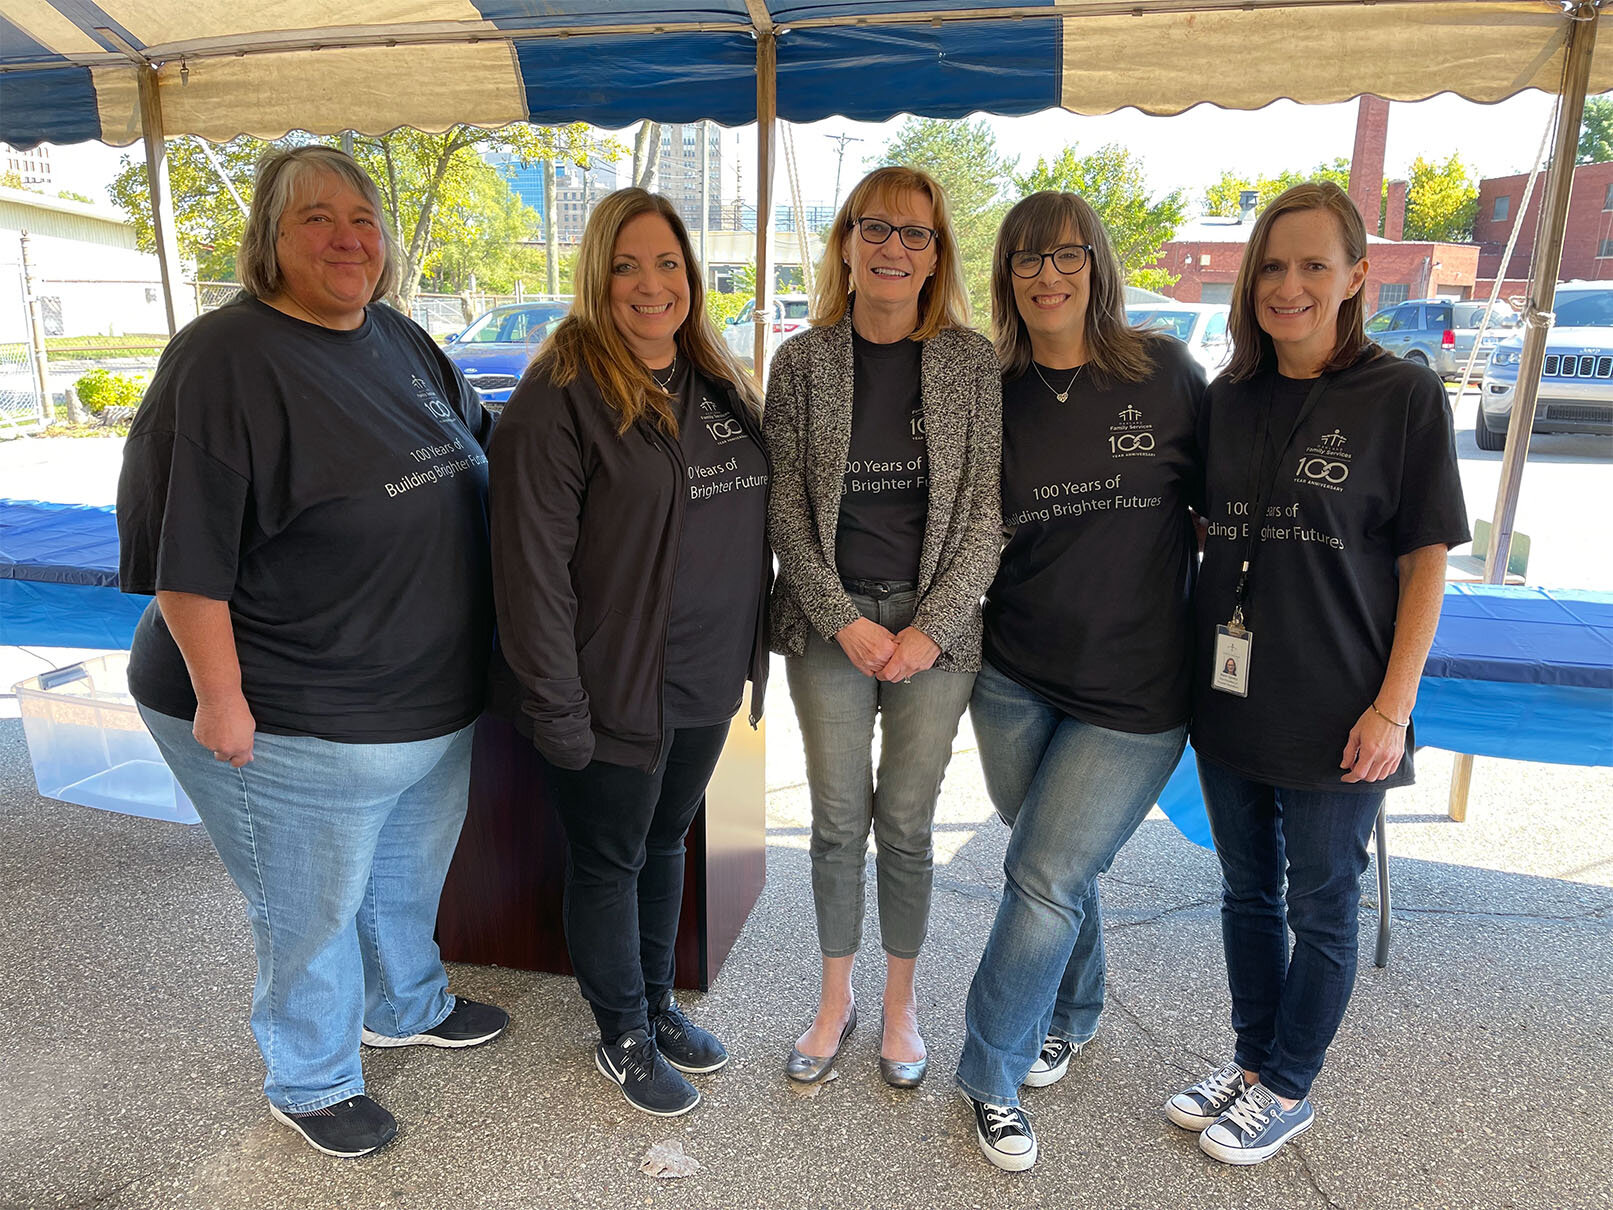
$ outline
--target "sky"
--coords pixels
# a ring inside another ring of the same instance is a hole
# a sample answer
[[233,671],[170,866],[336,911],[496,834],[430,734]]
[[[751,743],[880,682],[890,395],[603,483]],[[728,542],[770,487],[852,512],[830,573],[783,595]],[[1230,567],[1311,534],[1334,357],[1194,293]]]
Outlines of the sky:
[[[1141,158],[1150,187],[1160,194],[1179,187],[1187,191],[1191,212],[1204,188],[1227,169],[1253,176],[1302,169],[1352,153],[1357,105],[1305,106],[1280,100],[1258,111],[1226,111],[1205,104],[1173,117],[1153,117],[1132,109],[1093,118],[1057,110],[1024,117],[989,117],[1003,153],[1018,158],[1020,171],[1031,169],[1039,156],[1054,157],[1070,142],[1083,154],[1109,142],[1120,142]],[[1391,105],[1386,153],[1386,177],[1403,176],[1416,156],[1442,160],[1455,151],[1478,177],[1503,175],[1528,169],[1538,153],[1555,98],[1533,90],[1493,105],[1481,105],[1447,94],[1416,103]],[[843,133],[862,139],[847,145],[841,189],[849,189],[902,123],[900,119],[877,125],[833,119],[791,128],[807,203],[833,202],[837,146],[828,136]],[[138,144],[120,150],[93,143],[52,148],[56,188],[78,191],[103,202],[122,155],[141,156]],[[747,193],[753,195],[756,167],[755,125],[733,129],[724,146],[737,149]],[[781,155],[773,193],[780,203],[787,201]]]

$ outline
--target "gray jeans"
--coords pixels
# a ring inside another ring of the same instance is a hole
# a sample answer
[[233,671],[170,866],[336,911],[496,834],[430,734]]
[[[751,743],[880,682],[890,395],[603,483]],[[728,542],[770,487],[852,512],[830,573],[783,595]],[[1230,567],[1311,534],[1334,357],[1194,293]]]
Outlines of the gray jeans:
[[[881,939],[886,953],[899,958],[916,958],[925,938],[932,890],[932,829],[935,807],[958,723],[971,693],[976,674],[929,670],[915,674],[909,683],[886,683],[857,672],[837,642],[812,635],[804,655],[786,660],[789,688],[802,730],[812,810],[812,881],[820,947],[826,957],[842,957],[856,952],[861,939],[867,842],[871,825],[878,844],[876,867]],[[900,592],[882,600],[851,594],[861,613],[896,634],[911,622],[917,603],[916,592]],[[876,781],[871,753],[876,715],[881,719],[881,757]]]

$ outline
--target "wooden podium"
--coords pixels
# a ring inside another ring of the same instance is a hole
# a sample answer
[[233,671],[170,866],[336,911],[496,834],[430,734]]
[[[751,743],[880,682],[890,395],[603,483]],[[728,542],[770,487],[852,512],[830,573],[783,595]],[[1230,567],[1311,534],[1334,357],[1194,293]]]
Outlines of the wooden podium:
[[[563,928],[562,904],[566,859],[564,832],[541,787],[536,750],[506,721],[485,715],[476,726],[467,820],[444,887],[438,918],[438,939],[444,960],[572,974]],[[765,875],[765,799],[764,730],[749,727],[749,698],[732,723],[726,746],[702,805],[688,833],[684,896],[676,949],[676,985],[707,990],[733,945],[763,886]]]

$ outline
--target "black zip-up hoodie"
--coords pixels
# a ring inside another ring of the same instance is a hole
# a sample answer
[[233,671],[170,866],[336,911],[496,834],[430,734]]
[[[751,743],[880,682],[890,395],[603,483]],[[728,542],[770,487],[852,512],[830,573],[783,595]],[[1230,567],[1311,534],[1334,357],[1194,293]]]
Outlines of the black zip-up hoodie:
[[[545,375],[531,372],[517,385],[495,429],[489,451],[494,591],[502,656],[493,670],[493,710],[510,716],[549,762],[575,770],[597,760],[652,770],[661,759],[666,635],[687,489],[685,457],[678,443],[645,420],[618,436],[617,418],[586,371],[562,388]],[[763,584],[751,657],[751,724],[761,717],[768,665],[767,611],[773,559],[765,546],[758,556]],[[732,411],[766,456],[757,419],[731,384],[718,382]]]

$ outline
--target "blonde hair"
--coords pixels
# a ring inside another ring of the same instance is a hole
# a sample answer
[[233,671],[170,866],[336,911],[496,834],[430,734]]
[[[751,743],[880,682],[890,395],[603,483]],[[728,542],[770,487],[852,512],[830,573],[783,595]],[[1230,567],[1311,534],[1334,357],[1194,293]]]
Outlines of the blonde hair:
[[547,374],[556,386],[566,386],[584,371],[594,380],[607,404],[618,413],[617,431],[620,436],[646,415],[664,432],[676,438],[679,426],[671,395],[659,386],[623,338],[612,316],[610,295],[615,248],[623,226],[644,214],[657,213],[668,223],[679,244],[689,285],[689,314],[674,336],[678,349],[702,375],[734,386],[746,407],[759,416],[761,399],[753,381],[718,336],[706,311],[703,275],[685,225],[668,198],[637,188],[626,188],[607,195],[590,216],[579,244],[572,308],[542,345],[527,372]]
[[[1256,375],[1276,354],[1270,336],[1259,326],[1255,295],[1261,263],[1265,260],[1272,226],[1282,216],[1295,211],[1322,210],[1335,216],[1346,261],[1352,267],[1367,258],[1368,244],[1364,221],[1349,195],[1334,182],[1307,182],[1291,187],[1271,202],[1256,220],[1235,281],[1228,325],[1235,349],[1225,371],[1232,381],[1243,381]],[[1342,302],[1337,317],[1335,346],[1322,372],[1333,372],[1353,364],[1373,343],[1364,333],[1365,291],[1364,286]]]
[[853,231],[855,222],[876,207],[893,208],[905,193],[918,193],[928,198],[932,205],[937,261],[934,273],[921,287],[918,301],[919,321],[912,340],[930,340],[947,328],[968,328],[970,320],[969,303],[964,283],[961,259],[951,223],[950,213],[940,184],[926,172],[904,166],[889,166],[868,174],[853,188],[837,214],[815,275],[810,318],[813,326],[832,326],[841,322],[849,307],[852,290],[849,267],[842,252],[844,239]]
[[1046,251],[1067,240],[1074,231],[1092,248],[1085,271],[1088,275],[1085,336],[1090,374],[1100,374],[1109,380],[1135,382],[1145,377],[1153,366],[1148,347],[1156,334],[1130,324],[1125,313],[1124,283],[1118,261],[1101,220],[1086,201],[1072,192],[1039,191],[1023,199],[1008,212],[998,232],[991,271],[992,338],[1006,379],[1013,380],[1029,370],[1033,360],[1029,332],[1015,300],[1009,255],[1016,250]]
[[373,302],[397,290],[401,267],[376,184],[353,158],[335,147],[308,145],[285,150],[269,150],[259,160],[256,168],[253,198],[237,257],[237,274],[244,289],[264,301],[281,293],[284,283],[276,252],[280,221],[287,210],[316,176],[329,175],[355,189],[373,210],[385,253],[382,270],[369,302]]

